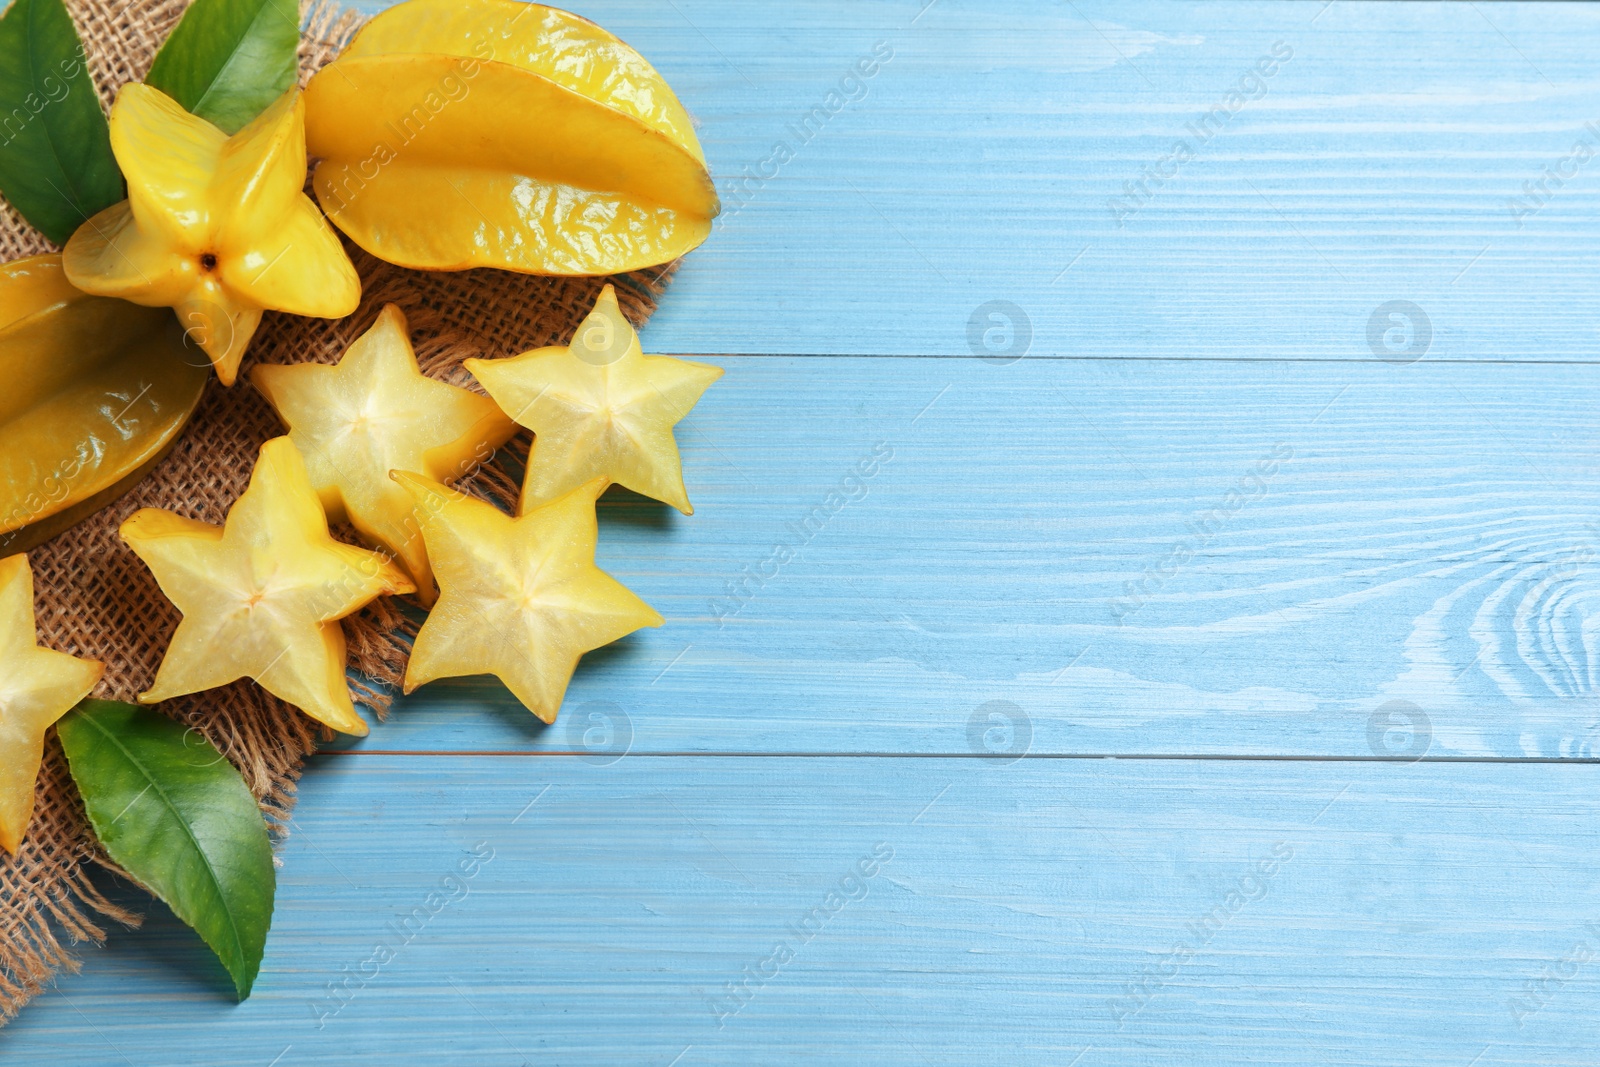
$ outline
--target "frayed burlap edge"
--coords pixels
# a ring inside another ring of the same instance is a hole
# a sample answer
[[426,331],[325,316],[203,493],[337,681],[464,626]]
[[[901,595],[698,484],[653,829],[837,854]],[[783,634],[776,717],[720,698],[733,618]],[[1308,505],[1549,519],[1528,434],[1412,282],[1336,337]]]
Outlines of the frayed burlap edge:
[[[114,534],[121,521],[139,507],[157,506],[217,524],[246,485],[260,443],[284,430],[243,376],[231,390],[211,382],[191,425],[168,457],[127,496],[31,553],[41,643],[106,663],[97,696],[126,700],[147,687],[179,617],[146,570]],[[500,357],[569,338],[607,279],[539,278],[489,270],[437,275],[408,271],[381,262],[346,243],[363,281],[363,304],[353,316],[336,322],[267,314],[245,362],[333,362],[372,322],[384,303],[397,303],[408,316],[421,366],[432,376],[476,389],[460,365],[467,356]],[[116,871],[90,833],[54,731],[47,739],[32,825],[17,855],[0,858],[0,1020],[9,1019],[61,969],[77,971],[79,964],[62,941],[102,943],[105,919],[136,926],[140,918],[107,900],[89,879],[94,866]],[[162,704],[161,710],[205,735],[239,768],[279,837],[286,831],[301,765],[328,731],[251,683],[244,682]],[[67,0],[85,43],[95,84],[107,106],[120,85],[140,78],[189,0]],[[381,717],[398,685],[416,628],[393,602],[380,601],[346,622],[354,698]],[[328,0],[314,0],[303,11],[302,76],[308,76],[339,53],[362,20]],[[652,312],[672,267],[613,278],[625,311],[638,324]],[[0,199],[0,262],[54,249]],[[464,483],[469,490],[506,505],[515,500],[517,486],[498,457]],[[513,466],[526,454],[528,440],[519,437],[508,448]]]

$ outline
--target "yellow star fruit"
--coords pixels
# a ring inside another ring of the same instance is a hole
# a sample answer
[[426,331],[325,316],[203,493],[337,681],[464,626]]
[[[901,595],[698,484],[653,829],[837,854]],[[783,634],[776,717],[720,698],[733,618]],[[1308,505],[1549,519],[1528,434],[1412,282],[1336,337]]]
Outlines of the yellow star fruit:
[[407,0],[380,13],[358,33],[339,59],[314,76],[307,89],[307,129],[317,198],[330,218],[359,245],[385,260],[412,268],[444,271],[491,266],[535,274],[602,275],[670,262],[706,239],[720,205],[689,117],[665,81],[637,52],[593,23],[564,11],[516,0]]
[[150,689],[138,697],[145,704],[212,688],[246,677],[325,724],[345,733],[364,735],[369,729],[353,708],[345,675],[346,643],[339,621],[381,595],[415,591],[404,573],[381,554],[334,541],[302,458],[289,438],[278,437],[263,444],[248,488],[232,507],[222,528],[153,508],[140,509],[120,526],[121,537],[152,570],[161,588],[183,615]]
[[609,283],[569,344],[542,348],[501,360],[468,359],[464,363],[506,414],[536,433],[519,504],[523,512],[556,499],[598,476],[692,514],[673,429],[723,371],[720,367],[643,353],[634,330],[622,313]]
[[433,603],[434,584],[424,543],[414,519],[412,495],[388,477],[389,470],[409,470],[448,484],[467,475],[515,433],[516,425],[487,397],[424,376],[418,367],[403,312],[393,304],[385,306],[372,327],[347,350],[339,364],[255,365],[249,377],[289,428],[289,436],[305,459],[310,478],[331,521],[349,521],[366,538],[399,559],[409,573],[424,604]]
[[302,190],[305,178],[304,101],[293,88],[232,137],[188,112],[159,90],[137,82],[122,86],[110,116],[111,145],[128,185],[129,199],[100,212],[77,230],[62,253],[69,281],[86,292],[175,309],[183,326],[206,353],[224,385],[230,385],[265,309],[333,319],[353,313],[359,303],[360,281],[335,232]]
[[26,556],[18,555],[0,560],[0,845],[13,854],[17,851],[31,819],[46,730],[87,695],[102,675],[103,664],[37,646],[31,571]]
[[441,595],[418,634],[403,684],[407,693],[434,679],[490,673],[498,677],[528,709],[546,723],[554,721],[580,656],[646,626],[662,626],[662,616],[593,563],[598,533],[594,505],[606,482],[597,478],[560,499],[514,519],[488,504],[415,474],[397,471],[391,476],[413,495]]
[[0,556],[25,551],[53,537],[130,489],[168,452],[199,403],[209,376],[202,361],[187,360],[181,332],[168,312],[83,293],[67,281],[58,255],[41,255],[0,265],[0,378],[6,385],[0,397]]

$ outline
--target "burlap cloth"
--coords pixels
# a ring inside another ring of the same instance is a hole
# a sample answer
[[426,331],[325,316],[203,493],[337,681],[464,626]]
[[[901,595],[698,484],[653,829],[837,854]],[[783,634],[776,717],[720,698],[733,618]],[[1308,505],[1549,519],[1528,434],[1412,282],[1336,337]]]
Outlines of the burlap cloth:
[[[179,617],[144,566],[115,535],[120,522],[139,507],[156,506],[216,524],[247,484],[260,443],[284,432],[274,413],[240,374],[239,384],[224,390],[213,378],[191,425],[170,455],[127,496],[29,554],[35,576],[38,625],[42,644],[107,664],[96,695],[128,701],[149,685]],[[332,362],[369,326],[384,303],[396,303],[407,313],[420,362],[426,374],[471,386],[460,360],[474,355],[501,356],[569,339],[607,279],[550,279],[486,270],[444,274],[408,271],[378,261],[346,243],[363,281],[363,304],[351,318],[333,322],[267,314],[245,362]],[[33,820],[19,853],[0,859],[0,1020],[9,1019],[61,969],[78,969],[64,942],[104,942],[106,917],[135,926],[139,918],[105,899],[87,877],[93,865],[115,869],[100,851],[88,827],[53,730],[47,740]],[[239,768],[278,834],[284,832],[302,762],[327,733],[320,725],[248,682],[163,703],[160,709],[204,734]],[[86,46],[95,84],[108,107],[119,85],[141,78],[189,0],[66,0]],[[390,601],[381,601],[345,622],[353,669],[368,681],[352,683],[353,698],[381,714],[399,683],[414,629]],[[324,0],[308,4],[301,54],[302,79],[335,57],[361,23],[361,17]],[[637,325],[650,315],[672,267],[612,278],[625,311]],[[0,262],[54,249],[0,200]],[[504,469],[491,461],[467,487],[490,498],[514,501],[516,487]],[[526,453],[525,436],[508,447]]]

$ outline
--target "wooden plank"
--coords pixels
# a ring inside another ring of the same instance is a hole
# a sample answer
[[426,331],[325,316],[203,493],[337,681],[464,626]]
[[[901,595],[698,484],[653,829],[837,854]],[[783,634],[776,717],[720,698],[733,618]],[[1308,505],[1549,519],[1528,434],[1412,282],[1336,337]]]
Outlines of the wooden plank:
[[690,518],[615,491],[601,503],[601,563],[665,614],[668,624],[586,658],[569,693],[567,720],[546,732],[494,682],[437,685],[408,700],[360,746],[384,750],[564,750],[624,744],[590,714],[626,717],[634,751],[966,753],[972,716],[991,701],[1008,701],[1031,720],[1033,752],[1363,755],[1411,754],[1413,741],[1368,731],[1387,701],[1407,700],[1429,718],[1432,756],[1593,757],[1597,655],[1590,620],[1600,558],[1592,416],[1600,402],[1600,370],[1486,364],[1104,363],[1029,358],[1005,367],[972,359],[721,358],[730,371],[679,429],[696,514]]
[[[1591,767],[1026,760],[1007,766],[944,760],[631,757],[605,768],[570,759],[318,759],[304,780],[264,970],[250,1001],[231,1005],[221,973],[170,918],[115,940],[84,974],[65,978],[0,1035],[12,1063],[181,1063],[404,1065],[855,1063],[929,1065],[1244,1063],[1291,1065],[1589,1065],[1600,1040],[1596,979],[1599,811]],[[458,884],[448,879],[474,848],[493,857]],[[389,925],[421,908],[407,938]],[[393,960],[369,963],[379,943],[394,948]]]
[[[1010,300],[1027,313],[1035,352],[1081,356],[1352,358],[1369,356],[1368,320],[1393,299],[1419,304],[1432,326],[1427,358],[1597,359],[1600,341],[1588,309],[1600,272],[1592,247],[1600,193],[1592,160],[1578,162],[1571,148],[1581,140],[1600,150],[1600,90],[1591,59],[1595,12],[1584,5],[1500,4],[1031,2],[1015,0],[918,0],[873,4],[839,0],[754,5],[738,0],[574,2],[570,6],[620,34],[663,71],[691,110],[728,210],[710,241],[690,258],[651,330],[661,352],[967,353],[970,316],[988,301]],[[844,82],[879,43],[894,54],[871,78]],[[1292,53],[1258,89],[1250,72],[1279,45]],[[1245,94],[1229,118],[1197,125],[1245,81]]]
[[[0,1053],[22,1063],[635,1063],[1136,1064],[1167,1063],[1590,1065],[1597,1045],[1593,770],[1581,765],[1042,759],[789,758],[783,752],[1031,752],[1575,759],[1593,755],[1594,368],[1595,193],[1588,160],[1554,185],[1600,108],[1589,11],[1580,6],[934,2],[750,5],[721,0],[571,2],[651,57],[694,112],[730,210],[644,334],[650,351],[718,354],[730,370],[681,433],[697,515],[687,521],[623,496],[602,503],[602,562],[662,609],[670,624],[594,657],[579,672],[566,722],[542,734],[491,685],[424,690],[353,755],[314,761],[283,857],[280,909],[257,995],[235,1008],[204,950],[169,916],[114,942],[0,1033]],[[843,484],[849,500],[719,625],[713,602]],[[1380,363],[1368,332],[1375,312],[1396,299],[1420,304],[1432,334],[1417,363]],[[974,313],[999,299],[1027,317],[1027,357],[1009,364],[972,360]],[[1281,40],[1294,52],[1213,137],[1185,132]],[[838,907],[827,896],[881,841],[894,856]],[[811,136],[790,132],[837,87],[852,97]],[[431,756],[428,751],[568,750],[588,759]],[[895,52],[858,90],[841,80],[881,41]],[[1143,178],[1181,139],[1195,152],[1164,185]],[[782,140],[795,151],[773,177],[734,186]],[[881,441],[895,453],[858,489],[842,480]],[[482,841],[495,857],[463,883],[444,882]],[[1111,606],[1143,577],[1146,590],[1119,624]]]

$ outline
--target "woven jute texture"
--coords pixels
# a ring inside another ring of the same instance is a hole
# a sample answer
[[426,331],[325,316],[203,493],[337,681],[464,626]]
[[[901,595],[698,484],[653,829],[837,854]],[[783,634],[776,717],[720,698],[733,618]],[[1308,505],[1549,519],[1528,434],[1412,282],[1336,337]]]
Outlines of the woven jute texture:
[[[160,507],[215,524],[246,486],[261,443],[285,430],[242,374],[237,385],[225,390],[213,379],[190,426],[168,457],[127,496],[30,553],[41,644],[107,664],[96,696],[129,700],[149,685],[179,617],[147,570],[115,534],[120,522],[139,507]],[[407,313],[421,366],[430,376],[475,388],[460,364],[468,356],[500,357],[570,338],[607,279],[615,283],[625,312],[638,325],[652,312],[672,268],[603,279],[551,279],[485,270],[440,275],[409,271],[379,261],[346,243],[363,281],[363,302],[354,316],[336,322],[267,314],[245,362],[334,362],[390,302]],[[19,853],[0,859],[0,1019],[9,1019],[61,969],[78,969],[68,944],[104,941],[106,919],[136,925],[139,918],[108,901],[88,878],[92,866],[115,870],[91,835],[53,730],[47,740],[33,820]],[[284,833],[301,765],[326,730],[248,681],[162,704],[159,709],[203,734],[239,768],[277,833]],[[189,0],[67,0],[84,42],[97,87],[107,107],[122,83],[140,79]],[[381,715],[400,680],[413,631],[394,603],[382,600],[345,622],[355,699]],[[318,0],[303,11],[302,77],[331,61],[360,25],[360,17]],[[54,249],[0,200],[0,262]],[[516,487],[504,468],[492,461],[467,479],[466,489],[500,501],[514,500]],[[526,438],[507,447],[526,455]]]

